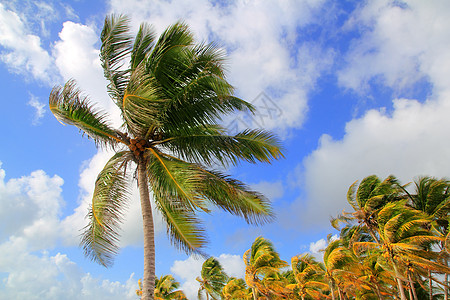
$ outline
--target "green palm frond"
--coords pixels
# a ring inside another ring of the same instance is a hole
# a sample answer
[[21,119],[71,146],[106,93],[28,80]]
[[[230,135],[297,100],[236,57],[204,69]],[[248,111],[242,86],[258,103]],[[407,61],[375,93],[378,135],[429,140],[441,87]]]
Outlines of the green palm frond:
[[88,215],[89,222],[82,234],[81,244],[87,256],[105,266],[111,265],[113,257],[118,253],[118,241],[120,234],[120,226],[124,211],[127,207],[127,201],[129,196],[128,183],[124,171],[128,162],[132,159],[129,152],[123,151],[115,154],[107,163],[104,168],[99,174],[97,178],[91,206]]
[[142,23],[136,36],[131,54],[131,65],[130,67],[132,72],[140,65],[145,63],[148,57],[151,52],[151,50],[154,46],[156,37],[155,31],[153,29],[150,25],[146,23]]
[[185,207],[180,199],[173,198],[163,194],[154,193],[154,198],[157,209],[161,212],[162,216],[165,221],[167,228],[167,234],[169,237],[171,243],[179,249],[182,250],[188,254],[198,254],[205,256],[202,250],[206,243],[205,231],[200,221],[191,210]]
[[203,162],[210,165],[217,161],[224,165],[231,163],[236,165],[241,159],[252,163],[261,162],[265,162],[269,163],[272,159],[277,159],[283,156],[280,147],[280,143],[277,138],[270,133],[262,130],[246,130],[233,136],[225,135],[221,132],[221,128],[216,126],[211,126],[207,127],[198,127],[188,135],[181,135],[174,137],[167,136],[167,142],[163,145],[179,157],[188,161]]
[[149,158],[147,167],[149,180],[151,184],[154,193],[167,196],[176,199],[180,199],[181,202],[185,207],[193,212],[197,210],[209,212],[207,205],[206,199],[199,194],[204,184],[204,177],[194,176],[195,175],[201,175],[196,170],[196,166],[179,160],[173,159],[154,149],[148,147],[147,154]]
[[147,61],[147,67],[148,73],[155,77],[164,89],[171,90],[173,81],[180,69],[184,69],[186,65],[186,49],[193,44],[194,38],[187,25],[183,23],[179,22],[169,27],[163,32],[153,48],[153,51],[151,52]]
[[125,90],[128,83],[129,75],[129,69],[123,67],[124,59],[130,55],[132,48],[132,38],[129,33],[129,19],[123,15],[111,15],[105,18],[104,26],[101,35],[102,45],[100,51],[100,57],[104,71],[105,78],[109,81],[108,92],[111,97],[116,103],[121,110],[122,108],[122,101]]
[[60,122],[74,125],[94,140],[97,145],[113,147],[119,143],[123,143],[117,131],[112,128],[108,122],[106,114],[98,110],[92,105],[89,102],[88,98],[82,95],[80,91],[77,89],[75,81],[70,80],[63,87],[59,86],[53,88],[49,98],[49,106],[51,111]]
[[155,78],[147,74],[146,73],[142,65],[139,65],[132,74],[122,100],[122,106],[123,116],[126,122],[126,126],[133,135],[143,138],[147,138],[147,134],[150,128],[159,127],[161,126],[160,117],[162,108],[165,104],[164,96],[158,83]]

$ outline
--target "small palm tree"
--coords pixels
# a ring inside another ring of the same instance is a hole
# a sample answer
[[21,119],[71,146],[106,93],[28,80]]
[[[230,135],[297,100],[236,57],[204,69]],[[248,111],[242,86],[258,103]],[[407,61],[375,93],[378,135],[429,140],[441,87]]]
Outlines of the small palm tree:
[[197,277],[196,280],[200,283],[200,287],[198,291],[198,298],[202,300],[202,294],[205,293],[206,295],[206,299],[209,300],[211,296],[211,298],[215,300],[221,299],[222,294],[222,290],[228,280],[228,276],[224,271],[219,261],[212,256],[203,263],[201,271],[201,277]]
[[235,135],[227,135],[219,123],[221,114],[254,109],[250,104],[233,96],[233,87],[225,80],[223,52],[211,44],[195,44],[193,35],[185,24],[177,23],[166,29],[158,39],[149,25],[142,23],[135,38],[130,34],[129,21],[126,17],[113,15],[106,18],[101,35],[102,44],[100,54],[105,76],[109,82],[108,93],[120,110],[123,122],[121,128],[112,127],[105,113],[92,105],[71,80],[64,85],[55,87],[50,94],[49,107],[59,121],[76,126],[100,147],[111,149],[115,152],[98,176],[88,217],[89,222],[82,235],[82,244],[87,256],[105,266],[109,266],[119,249],[117,245],[120,233],[120,226],[129,196],[128,179],[130,168],[135,170],[141,203],[144,232],[144,256],[143,299],[153,299],[155,278],[155,253],[153,215],[150,199],[151,190],[156,208],[165,220],[170,240],[178,247],[188,253],[200,253],[206,242],[205,232],[196,216],[198,212],[209,212],[212,205],[242,217],[249,223],[260,224],[272,220],[272,213],[268,200],[239,181],[211,169],[216,164],[237,164],[241,159],[250,162],[268,162],[281,156],[279,143],[274,136],[261,130],[245,130]]
[[325,294],[322,292],[328,290],[328,284],[325,283],[323,274],[322,269],[317,261],[309,254],[303,254],[305,255],[291,257],[291,261],[292,275],[294,283],[288,284],[286,287],[291,290],[292,290],[294,295],[298,295],[303,300],[307,299],[307,297],[315,299],[326,298]]
[[164,275],[159,278],[156,278],[155,283],[155,300],[182,300],[187,299],[183,291],[177,290],[180,286],[179,282],[176,281],[172,275]]
[[245,279],[231,277],[227,283],[224,287],[222,291],[223,291],[224,298],[227,300],[244,300],[251,299],[251,292],[248,288],[244,280]]
[[270,297],[271,291],[263,283],[263,279],[267,276],[269,276],[273,273],[279,272],[281,268],[288,266],[286,262],[280,259],[279,255],[275,250],[273,244],[268,240],[258,236],[253,243],[250,249],[245,252],[243,257],[246,268],[245,275],[245,280],[247,284],[252,290],[254,300],[258,299],[258,294],[261,293],[266,297]]

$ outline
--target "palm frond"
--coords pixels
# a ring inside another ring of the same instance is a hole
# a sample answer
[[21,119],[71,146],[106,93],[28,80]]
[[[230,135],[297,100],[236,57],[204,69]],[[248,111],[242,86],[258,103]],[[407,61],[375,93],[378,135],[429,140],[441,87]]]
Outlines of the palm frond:
[[154,198],[157,208],[161,213],[167,226],[167,234],[172,244],[181,250],[182,250],[188,254],[198,254],[204,256],[206,255],[201,251],[207,242],[204,228],[202,228],[200,220],[196,218],[194,213],[183,205],[181,199],[177,199],[160,193],[154,192]]
[[224,165],[231,163],[236,165],[240,159],[252,163],[261,162],[265,162],[269,163],[272,159],[277,159],[283,156],[280,143],[274,135],[262,130],[246,130],[233,136],[225,135],[221,131],[220,127],[214,126],[204,127],[202,126],[192,130],[191,134],[187,135],[180,135],[173,137],[167,136],[167,142],[162,144],[179,157],[185,160],[205,163],[209,165],[217,161]]
[[160,118],[162,108],[165,104],[166,101],[159,85],[156,81],[155,78],[146,73],[146,72],[142,65],[139,65],[133,72],[131,76],[126,90],[122,100],[122,106],[123,116],[126,122],[126,126],[133,135],[145,138],[150,128],[162,126]]
[[97,178],[91,206],[87,217],[89,221],[82,234],[81,245],[82,245],[86,256],[105,266],[111,265],[113,258],[118,252],[118,242],[120,234],[120,226],[124,211],[127,207],[127,202],[129,195],[126,178],[124,172],[126,165],[132,158],[128,151],[123,151],[115,154],[107,163]]
[[104,71],[105,78],[109,81],[108,90],[109,95],[116,103],[121,110],[122,108],[122,101],[125,90],[128,83],[129,75],[129,71],[128,66],[123,66],[125,57],[126,58],[130,55],[132,48],[132,39],[129,33],[129,19],[123,15],[111,15],[105,18],[104,26],[101,35],[102,45],[100,51],[100,57]]
[[136,36],[131,54],[131,64],[130,68],[132,73],[140,64],[145,64],[146,60],[150,54],[153,47],[154,47],[156,36],[155,32],[152,27],[146,23],[142,23]]
[[49,106],[51,111],[60,122],[74,125],[94,140],[96,145],[113,147],[122,141],[118,132],[111,127],[108,121],[105,113],[103,113],[90,104],[88,98],[82,95],[80,91],[77,89],[75,81],[69,80],[63,87],[57,86],[52,89],[49,99]]

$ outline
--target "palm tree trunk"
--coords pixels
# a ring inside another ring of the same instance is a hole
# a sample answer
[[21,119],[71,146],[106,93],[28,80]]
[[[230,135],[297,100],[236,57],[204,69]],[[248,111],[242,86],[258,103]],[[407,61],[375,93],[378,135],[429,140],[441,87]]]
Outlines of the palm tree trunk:
[[392,259],[392,263],[394,270],[395,274],[395,278],[397,282],[398,288],[400,295],[401,300],[407,300],[403,286],[402,279],[401,281],[400,276],[398,270],[398,269],[395,262],[394,261],[393,257]]
[[375,285],[375,291],[377,295],[380,300],[384,300],[384,298],[381,293],[378,282],[376,282]]
[[[450,274],[446,273],[445,275],[444,284],[445,282],[444,289],[444,300],[448,300],[448,283],[449,285],[448,276]],[[446,255],[444,259],[445,266],[448,266],[448,259]]]
[[445,279],[444,294],[444,300],[448,300],[448,282],[449,284],[448,279],[448,273],[445,274]]
[[332,298],[332,300],[335,300],[334,289],[333,284],[333,280],[329,280],[329,284]]
[[432,279],[432,274],[430,270],[428,271],[429,287],[429,299],[432,300],[433,296],[433,292]]
[[257,292],[256,288],[252,288],[253,299],[256,300],[257,300]]
[[144,260],[143,289],[141,300],[154,300],[155,276],[155,253],[154,230],[152,211],[149,194],[148,181],[146,173],[146,165],[143,157],[141,157],[138,162],[138,182],[143,220],[144,240]]
[[[412,277],[409,271],[408,272],[408,277],[410,288],[412,292],[412,296],[414,297],[414,300],[418,300],[416,292],[414,285],[414,283],[412,279]],[[411,299],[411,296],[410,297]]]

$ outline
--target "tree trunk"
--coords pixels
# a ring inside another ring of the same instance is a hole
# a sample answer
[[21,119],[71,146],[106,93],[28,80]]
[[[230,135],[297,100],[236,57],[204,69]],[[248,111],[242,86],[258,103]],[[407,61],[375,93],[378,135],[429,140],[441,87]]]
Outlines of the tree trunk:
[[444,300],[448,300],[448,282],[449,284],[448,279],[448,273],[445,274],[445,279],[444,294]]
[[257,300],[257,292],[256,288],[252,288],[253,299],[256,300]]
[[143,220],[144,242],[144,272],[142,284],[143,286],[142,300],[154,300],[155,276],[155,253],[154,230],[152,211],[149,194],[148,182],[145,162],[143,157],[140,157],[138,164],[138,182]]
[[392,262],[395,274],[395,278],[397,282],[398,288],[400,295],[401,300],[407,300],[403,286],[402,279],[401,281],[400,276],[398,270],[398,269],[395,262],[394,263],[394,259],[392,257]]
[[430,270],[428,271],[429,287],[429,299],[432,300],[433,296],[433,292],[432,279],[432,274]]
[[329,284],[332,298],[332,300],[335,300],[334,289],[333,285],[333,281],[331,280],[329,280]]
[[380,300],[384,300],[384,298],[381,293],[378,282],[376,282],[375,285],[375,291],[377,295]]
[[412,277],[409,271],[408,272],[408,277],[410,288],[412,292],[414,299],[414,300],[418,300],[416,292],[414,285],[414,281],[413,283]]

